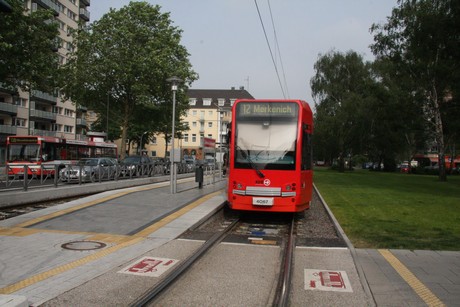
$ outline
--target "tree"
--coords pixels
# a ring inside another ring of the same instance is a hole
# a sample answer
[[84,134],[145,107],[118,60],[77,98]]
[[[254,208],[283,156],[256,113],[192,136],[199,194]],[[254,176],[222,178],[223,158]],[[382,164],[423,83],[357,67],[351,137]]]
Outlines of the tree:
[[[316,112],[315,121],[315,140],[329,143],[324,145],[328,147],[331,159],[338,157],[339,163],[339,170],[344,172],[345,162],[345,157],[353,155],[353,148],[357,147],[363,137],[359,122],[363,119],[359,115],[360,107],[364,100],[365,88],[370,83],[370,77],[369,64],[364,62],[361,56],[356,53],[351,51],[344,54],[332,51],[327,54],[319,57],[314,67],[316,71],[315,75],[310,82],[315,103]],[[317,147],[318,141],[315,141]]]
[[[160,102],[171,103],[172,93],[166,79],[175,75],[184,81],[177,93],[181,92],[197,78],[188,59],[189,54],[184,46],[180,45],[181,30],[172,26],[168,13],[160,13],[160,6],[153,6],[145,2],[132,2],[118,11],[113,9],[99,20],[85,28],[81,29],[74,34],[75,50],[70,56],[68,63],[63,67],[62,82],[63,92],[74,101],[89,108],[98,109],[109,99],[110,103],[110,110],[122,116],[120,124],[122,132],[121,141],[125,145],[131,123],[145,124],[146,129],[152,126],[152,118],[141,121],[136,116],[140,110],[148,109],[151,115],[157,111],[161,113]],[[183,94],[176,104],[179,113],[188,106]],[[172,112],[163,116],[171,118]],[[121,150],[121,158],[126,154]],[[163,117],[159,114],[156,119]]]
[[370,47],[378,59],[388,58],[394,65],[396,73],[400,76],[405,76],[406,83],[413,98],[424,113],[426,120],[426,124],[432,127],[438,150],[439,162],[439,177],[441,181],[446,181],[446,173],[444,161],[445,151],[445,145],[443,127],[442,106],[448,102],[445,98],[458,88],[459,74],[459,34],[458,19],[459,6],[458,1],[442,0],[398,0],[399,6],[393,9],[392,15],[387,19],[387,23],[383,25],[374,24],[370,29],[374,34],[374,44]]
[[54,19],[53,14],[51,10],[39,10],[32,12],[26,12],[24,8],[24,1],[16,0],[10,0],[9,3],[12,9],[10,13],[0,12],[0,82],[8,86],[19,87],[24,90],[37,89],[45,91],[51,91],[55,88],[55,84],[58,61],[58,56],[56,52],[58,32],[58,23],[49,21]]

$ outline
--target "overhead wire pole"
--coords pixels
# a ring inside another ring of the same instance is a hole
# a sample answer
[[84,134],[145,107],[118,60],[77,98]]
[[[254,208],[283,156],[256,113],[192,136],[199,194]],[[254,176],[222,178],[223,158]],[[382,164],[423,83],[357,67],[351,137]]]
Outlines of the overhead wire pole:
[[259,17],[263,30],[267,44],[267,45],[269,49],[272,60],[277,76],[280,87],[283,94],[283,97],[286,98],[286,97],[279,74],[278,70],[270,45],[265,28],[263,22],[260,12],[257,2],[257,0],[254,0]]

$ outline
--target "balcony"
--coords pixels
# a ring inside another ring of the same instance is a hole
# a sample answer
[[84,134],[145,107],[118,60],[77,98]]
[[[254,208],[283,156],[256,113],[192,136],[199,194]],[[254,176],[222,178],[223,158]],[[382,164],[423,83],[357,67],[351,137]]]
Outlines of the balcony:
[[77,126],[86,127],[87,123],[85,119],[81,118],[77,118],[76,120],[76,124]]
[[58,137],[59,132],[47,130],[31,129],[30,131],[30,135],[47,136],[54,137]]
[[8,134],[15,135],[17,134],[17,130],[16,126],[2,125],[0,125],[0,133],[4,134]]
[[1,102],[0,103],[0,113],[12,115],[17,115],[17,111],[18,107],[15,105],[7,103]]
[[76,140],[85,141],[89,141],[89,139],[86,135],[82,134],[76,134],[75,137]]
[[[35,3],[46,9],[50,9],[53,10],[54,15],[57,16],[59,15],[59,6],[54,2],[50,0],[34,0]],[[34,8],[34,2],[32,5],[32,9],[35,10],[38,8]]]
[[88,109],[87,107],[79,105],[76,106],[76,111],[84,113],[86,113]]
[[90,6],[90,2],[92,1],[88,0],[80,0],[80,3],[86,5],[86,6]]
[[80,18],[86,21],[89,21],[90,19],[90,12],[88,11],[84,8],[80,8],[79,10],[79,14]]
[[57,97],[48,93],[36,90],[32,90],[31,94],[31,98],[35,99],[55,105],[57,104]]
[[47,111],[35,110],[31,109],[30,112],[30,120],[36,120],[41,121],[45,120],[46,121],[55,122],[56,120],[56,113],[48,112]]

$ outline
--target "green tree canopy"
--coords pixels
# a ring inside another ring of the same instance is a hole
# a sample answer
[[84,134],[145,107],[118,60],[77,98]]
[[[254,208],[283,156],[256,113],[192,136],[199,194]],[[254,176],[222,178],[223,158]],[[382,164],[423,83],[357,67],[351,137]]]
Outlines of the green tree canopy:
[[315,75],[310,82],[315,102],[316,113],[315,118],[315,146],[319,141],[331,156],[323,158],[328,158],[339,157],[339,169],[343,172],[345,157],[352,155],[353,149],[359,147],[364,140],[363,130],[361,128],[363,118],[360,113],[361,107],[364,102],[366,90],[366,86],[369,86],[371,77],[369,64],[364,62],[361,56],[356,53],[351,51],[345,54],[338,52],[332,51],[324,55],[320,56],[314,66],[316,71]]
[[[99,20],[75,33],[74,38],[76,45],[75,51],[70,55],[70,59],[64,67],[62,76],[63,92],[79,104],[95,110],[103,110],[106,102],[110,100],[110,113],[115,112],[121,116],[120,126],[122,131],[122,144],[126,143],[129,129],[134,122],[145,127],[144,131],[153,127],[164,117],[171,121],[172,111],[163,117],[161,113],[164,105],[171,105],[172,96],[171,87],[165,80],[173,75],[183,80],[177,95],[177,110],[179,115],[188,106],[183,89],[190,85],[197,77],[191,66],[186,48],[180,44],[181,30],[173,26],[168,13],[160,13],[160,6],[153,6],[145,2],[132,2],[119,10],[112,9]],[[152,116],[141,121],[136,116],[143,110],[147,110]],[[120,156],[124,157],[125,153],[123,149]]]
[[392,14],[383,25],[373,25],[371,29],[374,34],[374,43],[371,47],[378,59],[388,58],[394,65],[394,75],[405,76],[404,85],[426,117],[426,125],[432,129],[439,153],[440,180],[446,180],[446,174],[444,165],[445,147],[443,125],[442,106],[451,100],[447,99],[451,94],[456,95],[458,88],[460,62],[459,53],[459,2],[448,0],[398,0],[398,7],[394,8]]
[[58,24],[50,21],[54,20],[53,12],[50,10],[39,10],[32,12],[25,12],[24,1],[18,0],[10,0],[9,3],[12,8],[12,12],[0,12],[0,80],[3,84],[28,90],[32,88],[46,91],[50,91],[55,88],[55,84],[58,61],[58,56],[56,52],[58,32]]

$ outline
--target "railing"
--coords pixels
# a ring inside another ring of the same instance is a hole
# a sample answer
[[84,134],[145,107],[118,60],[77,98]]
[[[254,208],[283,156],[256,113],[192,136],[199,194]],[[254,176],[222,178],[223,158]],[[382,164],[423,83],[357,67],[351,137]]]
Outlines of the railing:
[[89,21],[90,17],[90,12],[87,10],[83,8],[80,8],[79,11],[79,16],[83,19],[87,21]]
[[17,105],[15,105],[8,103],[0,102],[0,111],[9,112],[7,113],[17,114],[17,109],[18,109]]
[[56,113],[54,113],[46,111],[31,109],[30,112],[30,116],[33,117],[39,118],[46,119],[54,121],[56,120]]
[[58,99],[56,96],[52,95],[51,94],[36,90],[32,90],[31,96],[39,99],[42,100],[50,102],[53,104],[56,104]]
[[[137,178],[141,178],[167,175],[170,169],[168,164],[154,163],[141,165],[121,165],[97,167],[70,165],[38,165],[24,164],[8,165],[4,167],[0,167],[0,193],[2,189],[11,188],[19,188],[26,191],[32,186],[51,185],[57,188],[58,187],[68,183],[78,183],[78,184],[106,182],[112,180],[127,180]],[[184,163],[178,163],[178,174],[195,173],[195,167]],[[215,181],[215,171],[213,166],[202,166],[206,177],[210,183]]]
[[57,137],[59,133],[60,132],[47,130],[31,129],[30,131],[30,135],[46,136]]
[[17,133],[17,129],[16,126],[4,125],[0,125],[0,133],[9,134],[15,134]]

